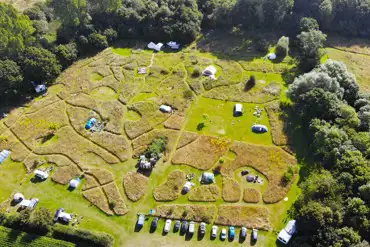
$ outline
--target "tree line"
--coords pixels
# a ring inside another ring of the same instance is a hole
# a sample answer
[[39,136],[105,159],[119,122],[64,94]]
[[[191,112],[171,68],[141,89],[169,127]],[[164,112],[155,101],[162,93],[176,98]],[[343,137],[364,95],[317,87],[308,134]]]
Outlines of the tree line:
[[314,160],[310,174],[301,184],[302,193],[295,205],[295,216],[298,226],[299,234],[293,241],[292,246],[354,246],[358,247],[369,246],[370,234],[370,168],[369,164],[370,150],[370,120],[370,93],[360,93],[355,76],[348,72],[346,66],[340,62],[329,60],[324,64],[320,65],[313,70],[296,78],[289,88],[289,94],[293,102],[293,109],[294,115],[299,122],[297,126],[303,129],[310,146],[310,150]]

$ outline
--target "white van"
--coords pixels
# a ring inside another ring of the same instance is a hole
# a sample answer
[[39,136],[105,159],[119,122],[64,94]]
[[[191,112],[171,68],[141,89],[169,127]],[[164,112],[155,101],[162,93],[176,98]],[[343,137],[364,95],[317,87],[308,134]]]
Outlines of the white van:
[[281,230],[278,236],[278,240],[284,244],[288,244],[288,243],[294,234],[295,234],[296,230],[296,220],[292,220],[288,222],[285,228]]

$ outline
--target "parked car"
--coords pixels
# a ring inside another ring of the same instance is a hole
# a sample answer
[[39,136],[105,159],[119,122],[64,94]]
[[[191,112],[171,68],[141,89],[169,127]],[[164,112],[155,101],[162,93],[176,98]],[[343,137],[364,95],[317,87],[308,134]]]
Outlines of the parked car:
[[240,238],[242,239],[246,239],[247,235],[247,228],[245,227],[241,227],[240,234]]
[[234,239],[235,235],[235,228],[232,226],[230,226],[229,229],[229,239],[232,240]]
[[160,218],[157,217],[153,218],[151,225],[151,231],[155,231],[157,228],[159,219]]
[[212,238],[216,238],[217,236],[218,227],[215,225],[213,225],[212,228],[211,232],[211,236]]
[[221,240],[225,240],[226,238],[226,236],[227,232],[225,228],[224,227],[221,231],[221,235],[220,236]]
[[200,236],[204,236],[206,232],[206,223],[202,222],[201,223],[199,228],[199,232]]
[[252,131],[256,133],[264,133],[268,132],[268,128],[266,126],[257,124],[252,126]]
[[191,234],[193,234],[195,230],[195,222],[193,221],[191,221],[189,225],[188,233]]
[[187,221],[183,221],[181,227],[180,232],[181,234],[185,234],[188,230],[188,222]]
[[178,220],[175,222],[174,231],[175,232],[179,231],[181,223],[180,220]]
[[168,233],[170,230],[172,222],[170,219],[167,219],[165,223],[164,230],[165,233]]
[[252,239],[253,241],[257,241],[258,237],[258,230],[256,229],[252,229]]
[[145,215],[141,214],[140,213],[137,223],[137,227],[142,228],[144,224],[145,220]]
[[294,220],[292,220],[288,222],[285,228],[281,230],[278,236],[278,240],[283,243],[285,244],[289,244],[288,243],[292,237],[296,232],[296,221]]

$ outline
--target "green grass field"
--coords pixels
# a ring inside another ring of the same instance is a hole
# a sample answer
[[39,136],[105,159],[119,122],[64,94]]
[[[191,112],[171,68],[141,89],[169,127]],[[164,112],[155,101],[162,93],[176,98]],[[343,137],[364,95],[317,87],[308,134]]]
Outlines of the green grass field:
[[[188,121],[185,129],[189,131],[198,132],[206,135],[210,135],[230,138],[236,140],[257,144],[272,145],[272,140],[270,132],[262,134],[257,134],[252,132],[251,127],[255,124],[262,124],[270,127],[267,115],[263,108],[264,106],[260,104],[243,103],[243,115],[239,117],[234,117],[233,113],[234,109],[234,106],[237,102],[223,101],[205,98],[199,98],[193,105],[190,110]],[[263,111],[260,118],[255,117],[253,114],[256,106],[260,107]],[[197,127],[200,123],[204,123],[205,126],[202,130],[198,131]]]

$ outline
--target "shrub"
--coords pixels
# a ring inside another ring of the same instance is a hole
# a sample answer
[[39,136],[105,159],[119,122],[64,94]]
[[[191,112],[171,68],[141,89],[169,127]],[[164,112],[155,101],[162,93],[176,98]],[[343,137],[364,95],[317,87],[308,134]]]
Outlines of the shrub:
[[76,43],[72,43],[74,42],[64,45],[60,45],[56,47],[56,53],[57,57],[61,64],[64,68],[70,65],[75,61],[76,61],[78,56],[78,52]]
[[246,82],[245,87],[245,91],[247,91],[253,88],[256,84],[256,79],[254,75],[251,75],[248,81]]
[[158,157],[159,154],[163,152],[164,152],[166,145],[168,140],[167,137],[161,137],[154,139],[149,147],[146,152],[147,155],[153,155],[153,154]]
[[269,42],[265,39],[261,37],[260,37],[255,40],[255,46],[258,51],[263,53],[267,53],[269,49]]
[[200,68],[198,67],[194,68],[194,69],[192,73],[192,77],[196,78],[200,76],[201,74]]
[[107,37],[98,33],[92,33],[88,36],[88,40],[91,46],[96,49],[101,50],[99,49],[104,49],[108,47],[108,44]]
[[100,232],[92,232],[88,230],[71,228],[67,226],[58,225],[53,228],[52,236],[55,238],[75,243],[77,247],[78,246],[85,246],[87,245],[93,247],[109,247],[113,246],[114,240],[112,236],[108,234]]
[[200,131],[205,127],[205,123],[202,122],[197,125],[197,130]]
[[52,222],[53,216],[49,209],[42,207],[41,207],[37,209],[31,214],[30,223],[30,227],[38,232],[48,232]]
[[190,90],[185,90],[183,94],[183,97],[186,99],[192,99],[193,97],[193,92]]
[[302,17],[300,21],[300,30],[306,32],[313,30],[319,30],[319,25],[316,19],[306,17]]
[[289,167],[287,171],[284,174],[282,178],[283,185],[284,184],[289,184],[293,179],[294,175],[294,171],[292,167]]
[[278,57],[283,58],[288,55],[289,49],[289,38],[284,36],[282,36],[279,40],[276,47],[275,52]]
[[116,30],[112,29],[113,28],[109,28],[105,30],[104,30],[103,34],[105,35],[109,43],[110,43],[114,42],[117,38],[118,35]]

